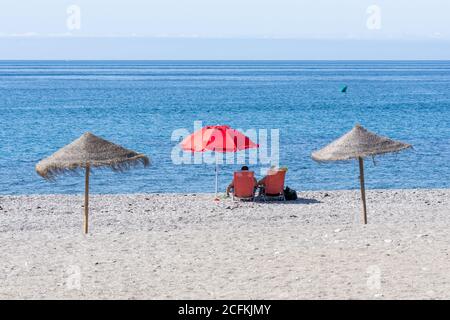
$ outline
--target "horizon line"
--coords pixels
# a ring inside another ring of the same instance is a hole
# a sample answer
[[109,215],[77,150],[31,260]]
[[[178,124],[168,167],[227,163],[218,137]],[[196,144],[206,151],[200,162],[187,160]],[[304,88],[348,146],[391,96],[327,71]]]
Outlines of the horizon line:
[[384,62],[389,62],[387,61],[398,62],[404,61],[413,62],[415,61],[420,62],[450,62],[450,59],[409,59],[404,59],[0,59],[0,62],[22,62],[33,61],[62,62],[79,62],[100,61],[121,62],[119,61],[128,62],[178,62],[203,62],[201,61],[210,62],[217,62],[238,61],[249,62],[253,61],[258,62],[284,62],[333,62],[337,61],[344,62],[377,62],[375,61]]

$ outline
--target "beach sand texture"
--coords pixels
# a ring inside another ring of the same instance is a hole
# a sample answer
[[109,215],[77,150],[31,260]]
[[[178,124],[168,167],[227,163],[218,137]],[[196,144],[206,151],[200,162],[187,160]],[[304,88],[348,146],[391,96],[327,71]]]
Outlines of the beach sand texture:
[[316,299],[450,299],[450,189],[429,190],[371,190],[367,192],[369,225],[361,225],[361,204],[358,190],[346,191],[300,192],[298,201],[282,203],[242,203],[224,199],[216,203],[209,194],[186,194],[92,195],[90,206],[90,235],[82,234],[82,195],[0,196],[0,299],[96,299]]

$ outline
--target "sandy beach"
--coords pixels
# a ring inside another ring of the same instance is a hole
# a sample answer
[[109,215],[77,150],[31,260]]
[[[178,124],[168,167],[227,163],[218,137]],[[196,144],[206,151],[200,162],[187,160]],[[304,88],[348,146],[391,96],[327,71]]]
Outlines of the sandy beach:
[[369,225],[360,224],[360,204],[358,191],[300,192],[298,201],[282,203],[242,203],[224,199],[215,203],[210,194],[93,195],[91,203],[90,235],[84,236],[82,232],[82,196],[72,195],[0,196],[0,271],[0,299],[75,299],[79,298],[130,299],[238,299],[242,298],[261,299],[450,299],[450,260],[449,256],[450,230],[450,189],[430,190],[369,190],[368,195]]

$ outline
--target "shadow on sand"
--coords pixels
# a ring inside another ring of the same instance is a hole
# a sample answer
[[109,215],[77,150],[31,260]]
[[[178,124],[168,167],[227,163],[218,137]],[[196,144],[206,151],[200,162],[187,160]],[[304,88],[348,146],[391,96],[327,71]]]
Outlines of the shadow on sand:
[[301,204],[305,205],[312,204],[316,204],[323,203],[320,201],[315,199],[305,198],[301,198],[299,196],[297,200],[289,200],[285,201],[275,200],[269,200],[265,201],[261,198],[256,198],[255,201],[259,203],[276,204]]

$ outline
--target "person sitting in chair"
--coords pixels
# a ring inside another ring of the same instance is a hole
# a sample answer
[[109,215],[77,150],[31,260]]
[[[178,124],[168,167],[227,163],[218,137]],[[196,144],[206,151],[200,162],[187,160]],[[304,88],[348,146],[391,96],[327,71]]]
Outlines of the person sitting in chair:
[[[226,193],[228,197],[232,191],[234,187],[234,178],[228,186],[226,190]],[[243,166],[241,169],[241,171],[249,171],[249,170],[248,166]],[[255,183],[255,187],[257,185],[257,181],[255,177],[254,179]]]
[[[260,189],[260,195],[263,194],[266,187],[266,180],[267,180],[269,175],[273,175],[280,171],[287,171],[287,168],[285,167],[278,168],[274,166],[272,166],[268,171],[266,175],[262,179],[257,182],[257,185]],[[283,180],[284,181],[284,177]],[[284,182],[283,183],[284,186]]]

